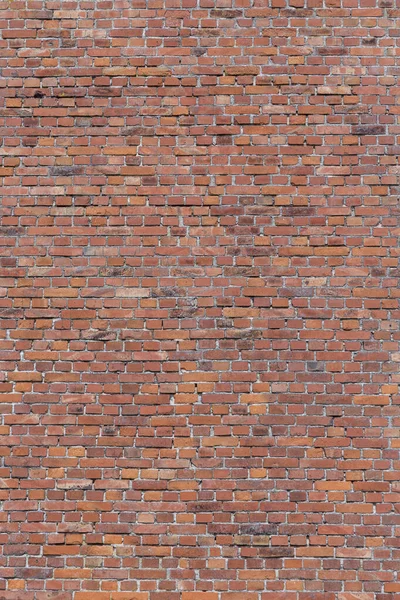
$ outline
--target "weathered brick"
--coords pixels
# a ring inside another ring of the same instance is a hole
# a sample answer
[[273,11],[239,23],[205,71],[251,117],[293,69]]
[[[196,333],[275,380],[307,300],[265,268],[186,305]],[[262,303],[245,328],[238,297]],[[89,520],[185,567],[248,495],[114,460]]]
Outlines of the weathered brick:
[[4,0],[0,12],[0,193],[2,200],[0,219],[0,600],[386,600],[400,594],[398,580],[399,408],[399,186],[398,141],[399,10],[394,0],[331,0],[211,1],[56,2]]

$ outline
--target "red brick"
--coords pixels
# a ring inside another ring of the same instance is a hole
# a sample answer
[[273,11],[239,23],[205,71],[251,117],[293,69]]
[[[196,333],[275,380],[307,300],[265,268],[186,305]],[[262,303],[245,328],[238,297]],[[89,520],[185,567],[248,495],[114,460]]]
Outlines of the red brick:
[[144,2],[29,3],[6,0],[1,9],[0,192],[2,203],[0,223],[0,555],[0,597],[9,600],[378,600],[397,595],[399,459],[399,224],[398,8],[393,0],[312,0]]

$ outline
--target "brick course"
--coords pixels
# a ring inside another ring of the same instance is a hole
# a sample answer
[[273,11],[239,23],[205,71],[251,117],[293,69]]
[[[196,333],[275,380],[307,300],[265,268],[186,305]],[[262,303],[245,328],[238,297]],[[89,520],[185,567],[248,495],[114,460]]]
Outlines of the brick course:
[[400,527],[399,297],[399,137],[400,8],[394,0],[0,0],[0,370],[0,599],[7,600],[389,600],[400,598]]

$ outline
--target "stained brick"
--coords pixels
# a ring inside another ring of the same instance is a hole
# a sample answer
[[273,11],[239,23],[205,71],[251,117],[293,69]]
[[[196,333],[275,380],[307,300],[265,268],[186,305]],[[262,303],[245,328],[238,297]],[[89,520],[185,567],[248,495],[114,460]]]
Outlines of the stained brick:
[[399,243],[398,45],[400,13],[393,0],[331,0],[324,2],[297,0],[192,2],[35,2],[6,0],[0,8],[0,192],[2,203],[0,214],[0,600],[387,600],[397,595],[399,459]]

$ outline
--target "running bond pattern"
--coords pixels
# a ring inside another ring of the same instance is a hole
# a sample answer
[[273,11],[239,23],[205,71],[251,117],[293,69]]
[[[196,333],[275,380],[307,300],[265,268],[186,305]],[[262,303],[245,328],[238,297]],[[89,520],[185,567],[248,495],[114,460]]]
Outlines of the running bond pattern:
[[5,600],[387,600],[400,598],[400,525],[399,264],[400,7],[392,0],[0,0],[0,168],[2,204],[0,234],[0,456],[0,599]]

